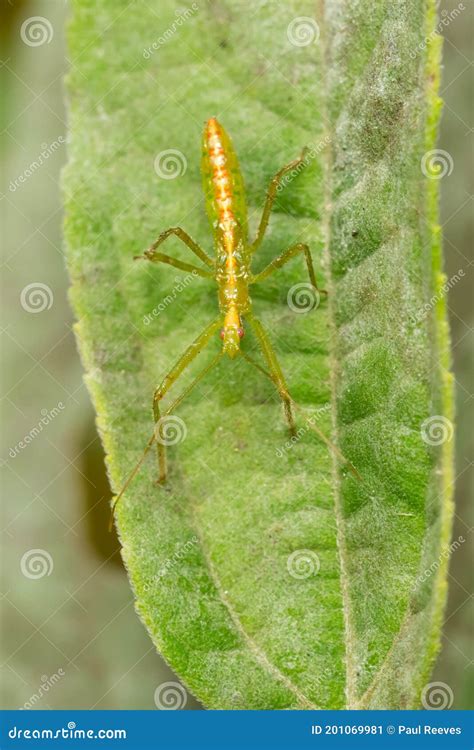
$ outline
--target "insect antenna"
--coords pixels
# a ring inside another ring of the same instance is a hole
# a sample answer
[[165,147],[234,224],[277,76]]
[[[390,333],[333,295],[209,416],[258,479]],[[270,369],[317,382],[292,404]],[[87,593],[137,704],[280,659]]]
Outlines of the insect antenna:
[[147,455],[151,449],[156,439],[155,430],[147,443],[147,444],[141,457],[129,475],[113,503],[109,520],[108,531],[112,531],[115,512],[118,503],[126,490],[140,469]]
[[[307,421],[308,427],[315,432],[318,436],[328,447],[347,467],[354,477],[360,481],[362,481],[362,477],[350,461],[346,458],[335,444],[314,424],[308,420]],[[275,379],[273,377],[268,371],[241,349],[238,351],[244,359],[265,375],[276,385]],[[303,408],[288,394],[288,396],[295,409],[300,413],[306,416],[308,415]]]

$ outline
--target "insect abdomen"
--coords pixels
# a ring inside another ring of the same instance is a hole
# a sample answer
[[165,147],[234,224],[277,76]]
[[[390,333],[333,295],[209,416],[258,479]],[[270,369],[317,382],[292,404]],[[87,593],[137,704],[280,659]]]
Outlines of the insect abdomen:
[[224,228],[228,230],[232,227],[235,242],[237,235],[246,239],[247,227],[247,214],[243,181],[236,154],[229,136],[216,118],[211,118],[206,124],[204,132],[202,162],[203,184],[206,201],[206,208],[212,228],[215,233]]
[[235,354],[238,339],[242,334],[240,314],[248,310],[249,304],[247,279],[248,273],[246,259],[246,241],[247,223],[244,187],[236,155],[229,137],[215,118],[211,118],[206,124],[204,133],[202,166],[207,210],[214,233],[217,255],[217,278],[219,286],[219,303],[221,310],[225,314],[223,325],[224,349]]

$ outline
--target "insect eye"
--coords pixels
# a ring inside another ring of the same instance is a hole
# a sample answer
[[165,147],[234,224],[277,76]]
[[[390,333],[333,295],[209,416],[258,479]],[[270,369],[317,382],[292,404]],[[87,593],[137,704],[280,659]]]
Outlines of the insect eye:
[[225,333],[224,329],[221,329],[220,334],[220,338],[223,339],[224,339]]
[[240,327],[239,326],[238,331],[239,338],[243,338],[244,334],[244,329]]

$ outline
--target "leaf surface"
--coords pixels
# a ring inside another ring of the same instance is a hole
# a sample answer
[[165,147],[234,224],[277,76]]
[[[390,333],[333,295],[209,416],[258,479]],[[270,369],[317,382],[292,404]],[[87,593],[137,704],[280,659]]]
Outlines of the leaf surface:
[[[187,346],[218,313],[216,286],[170,268],[132,261],[168,226],[181,225],[212,254],[200,185],[200,139],[204,120],[216,114],[233,137],[247,188],[251,232],[255,230],[270,177],[309,145],[315,158],[280,194],[267,237],[255,260],[255,271],[295,241],[308,242],[329,300],[308,314],[296,314],[286,302],[289,289],[306,280],[303,262],[297,259],[252,291],[254,310],[270,333],[293,397],[309,415],[298,413],[298,440],[290,442],[273,384],[242,360],[223,360],[178,408],[186,438],[168,450],[171,478],[167,489],[156,487],[157,465],[151,455],[118,507],[118,526],[138,611],[156,645],[186,685],[208,708],[416,708],[437,648],[446,577],[445,549],[450,529],[450,442],[434,447],[423,439],[422,423],[434,415],[452,418],[449,365],[436,215],[436,181],[425,178],[419,164],[425,152],[435,147],[439,43],[418,49],[435,23],[434,2],[328,2],[316,12],[312,2],[202,3],[179,24],[173,2],[76,1],[69,33],[71,68],[68,81],[71,131],[70,158],[65,174],[67,253],[77,334],[114,490],[119,490],[152,433],[152,391]],[[307,426],[310,414],[358,469],[362,482],[350,475]],[[177,383],[175,396],[220,348],[217,338]],[[168,180],[162,176],[163,152],[177,150],[181,176]],[[163,250],[190,263],[189,252],[173,238]],[[247,351],[256,356],[256,343],[249,334],[244,340]],[[437,301],[420,320],[419,311],[435,294]],[[435,562],[435,573],[423,574]]]

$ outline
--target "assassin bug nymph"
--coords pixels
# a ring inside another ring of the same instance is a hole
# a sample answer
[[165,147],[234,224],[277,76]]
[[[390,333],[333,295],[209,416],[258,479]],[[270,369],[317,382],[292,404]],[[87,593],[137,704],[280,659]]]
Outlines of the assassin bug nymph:
[[[143,455],[115,500],[114,508],[156,440],[158,454],[159,482],[163,483],[167,476],[165,440],[160,438],[163,421],[225,354],[232,359],[240,355],[272,380],[282,400],[290,431],[296,433],[291,404],[297,406],[290,395],[275,352],[265,329],[252,312],[248,286],[263,281],[297,255],[304,256],[311,285],[319,293],[326,294],[325,290],[318,289],[309,245],[297,242],[281,253],[260,272],[253,275],[250,262],[264,237],[275,198],[284,176],[304,164],[303,156],[292,161],[277,172],[270,183],[254,242],[248,242],[247,209],[243,179],[231,139],[217,119],[213,116],[204,126],[201,167],[207,212],[214,238],[215,254],[214,260],[180,227],[172,227],[164,231],[143,255],[137,257],[156,263],[165,263],[187,272],[192,272],[204,278],[214,280],[218,287],[219,316],[206,327],[171,368],[153,393],[153,409],[155,430],[146,447]],[[160,406],[163,398],[185,369],[219,331],[222,339],[222,350],[194,379],[179,397],[162,413]],[[195,266],[159,252],[158,248],[172,235],[178,237],[206,267]],[[241,349],[241,340],[244,335],[244,322],[252,328],[268,369],[263,368]],[[337,448],[315,427],[320,437],[344,460]]]

